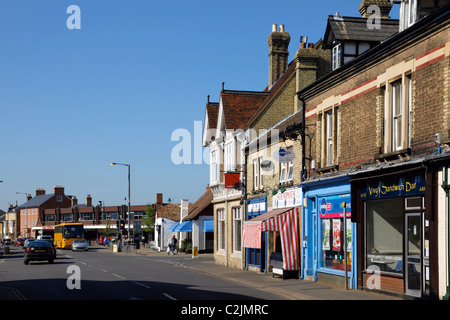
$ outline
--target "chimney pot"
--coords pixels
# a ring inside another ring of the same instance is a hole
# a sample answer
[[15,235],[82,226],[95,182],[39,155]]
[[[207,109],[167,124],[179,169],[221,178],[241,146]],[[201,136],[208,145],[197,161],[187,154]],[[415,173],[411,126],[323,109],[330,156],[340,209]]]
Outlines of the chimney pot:
[[284,24],[281,24],[279,28],[280,33],[281,32],[285,32],[285,28]]
[[277,32],[277,24],[273,24],[272,27],[272,32]]

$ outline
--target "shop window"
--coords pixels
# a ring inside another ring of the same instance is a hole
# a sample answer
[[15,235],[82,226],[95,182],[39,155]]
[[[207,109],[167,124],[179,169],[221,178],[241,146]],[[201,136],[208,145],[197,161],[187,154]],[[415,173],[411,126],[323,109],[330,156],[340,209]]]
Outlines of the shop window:
[[403,208],[403,198],[375,201],[370,201],[366,202],[366,242],[365,246],[366,256],[366,267],[384,272],[403,273],[403,235],[404,231]]
[[344,240],[347,246],[346,250],[347,252],[347,271],[351,271],[351,219],[347,218],[346,223],[346,230],[344,230],[344,218],[335,218],[327,219],[323,218],[321,221],[321,227],[322,241],[320,263],[320,267],[338,270],[345,270],[345,261]]

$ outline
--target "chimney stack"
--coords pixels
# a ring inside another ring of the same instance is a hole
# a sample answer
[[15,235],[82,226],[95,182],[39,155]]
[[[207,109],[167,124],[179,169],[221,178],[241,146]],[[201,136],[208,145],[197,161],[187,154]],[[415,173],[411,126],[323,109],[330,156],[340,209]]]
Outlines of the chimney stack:
[[32,198],[31,194],[27,194],[27,201],[30,201]]
[[280,24],[279,30],[277,25],[273,24],[272,28],[272,32],[269,36],[267,41],[269,46],[269,87],[272,86],[285,71],[288,64],[288,56],[289,54],[288,49],[290,41],[290,36],[285,30],[285,26]]
[[156,205],[157,207],[162,206],[163,202],[163,194],[161,193],[157,193],[156,198]]
[[373,10],[368,10],[369,7],[372,6],[378,7],[380,10],[380,18],[385,19],[390,19],[389,14],[393,6],[393,5],[390,0],[362,0],[359,7],[359,11],[361,15],[363,18],[367,18],[371,17],[374,13]]
[[60,186],[55,186],[54,189],[54,194],[57,195],[64,195],[64,187]]
[[86,198],[86,206],[88,207],[92,207],[92,198],[90,194],[88,194]]
[[74,195],[71,199],[71,206],[74,207],[78,205],[78,202],[76,197]]
[[45,189],[39,188],[35,190],[35,196],[41,195],[45,195],[46,192]]

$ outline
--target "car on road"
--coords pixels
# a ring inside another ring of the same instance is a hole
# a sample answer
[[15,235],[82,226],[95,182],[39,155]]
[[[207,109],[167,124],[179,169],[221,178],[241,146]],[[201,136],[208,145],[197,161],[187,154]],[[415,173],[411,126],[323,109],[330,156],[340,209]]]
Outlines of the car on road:
[[38,237],[37,235],[37,240],[46,240],[53,241],[53,237],[49,235],[39,235]]
[[36,240],[29,243],[26,248],[24,256],[24,264],[28,265],[30,261],[43,261],[47,260],[49,264],[54,262],[54,251],[51,244],[47,241],[43,240]]
[[72,251],[82,250],[87,251],[89,247],[89,245],[86,239],[80,238],[76,239],[74,239],[72,245]]

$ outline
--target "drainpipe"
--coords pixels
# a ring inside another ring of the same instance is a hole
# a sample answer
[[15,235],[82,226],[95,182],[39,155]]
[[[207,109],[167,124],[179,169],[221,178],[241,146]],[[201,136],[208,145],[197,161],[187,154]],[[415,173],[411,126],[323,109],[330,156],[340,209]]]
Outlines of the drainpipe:
[[446,294],[441,298],[444,300],[450,300],[450,268],[449,264],[450,258],[450,233],[449,235],[450,229],[450,217],[449,213],[450,207],[450,202],[449,195],[450,187],[448,183],[448,170],[449,170],[445,165],[443,168],[443,182],[442,187],[445,191],[446,195],[446,204],[447,222],[448,226],[447,227],[447,242],[448,240],[447,247],[447,273],[448,271],[447,278],[447,290]]
[[306,103],[304,99],[299,95],[298,94],[298,98],[302,103],[302,128],[301,132],[302,150],[302,161],[301,180],[302,182],[306,180],[306,166],[305,162],[306,158],[306,150],[305,141],[306,133],[305,135],[306,126],[305,121],[306,107]]

